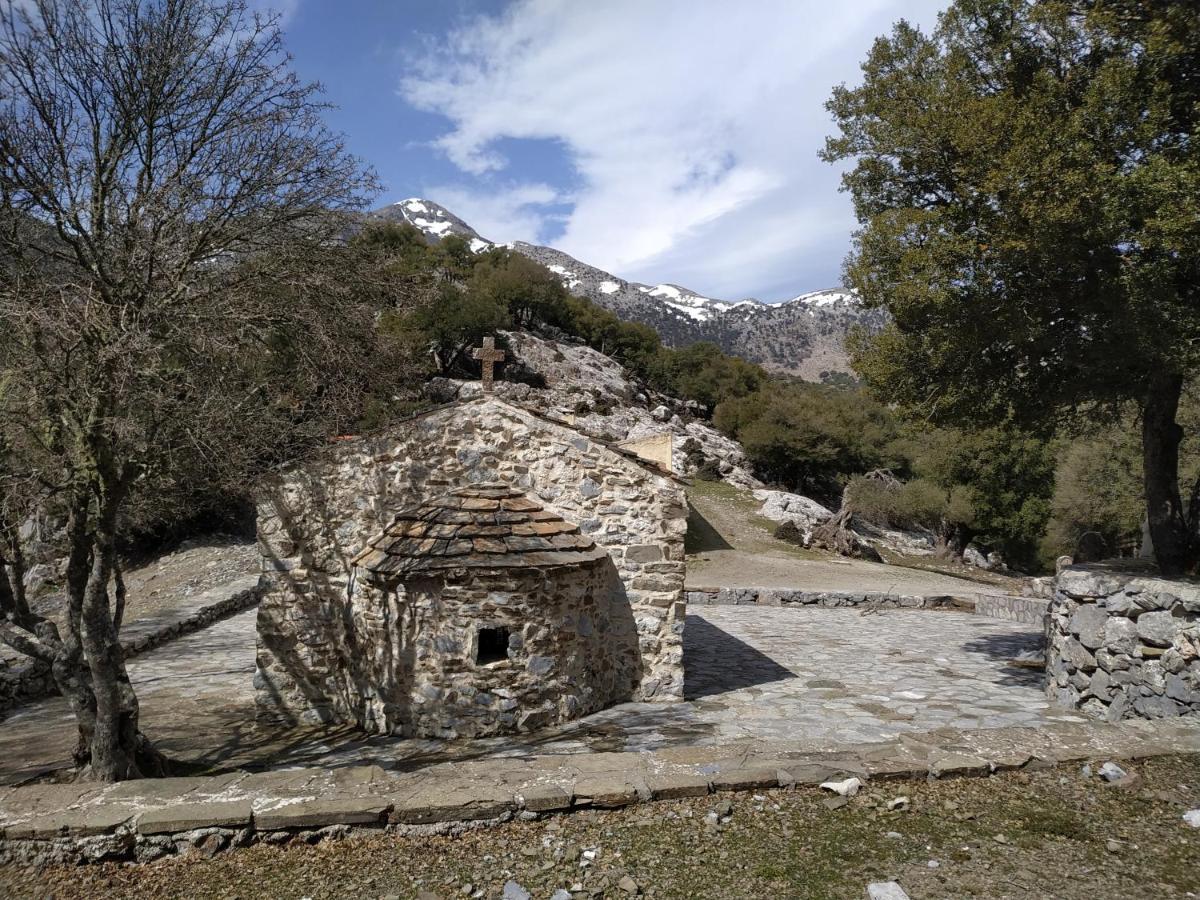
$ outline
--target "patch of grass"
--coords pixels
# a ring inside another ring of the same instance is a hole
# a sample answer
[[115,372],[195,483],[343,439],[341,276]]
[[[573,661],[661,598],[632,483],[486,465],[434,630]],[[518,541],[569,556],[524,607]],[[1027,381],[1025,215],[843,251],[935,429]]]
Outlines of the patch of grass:
[[1022,837],[1036,842],[1047,836],[1061,837],[1079,841],[1089,840],[1092,836],[1087,824],[1077,812],[1067,808],[1021,804],[1008,811],[1008,815],[1020,823]]
[[695,497],[728,500],[736,500],[749,497],[750,504],[754,503],[751,492],[731,485],[723,481],[710,482],[706,481],[698,481],[690,484],[687,489],[687,493],[689,500]]
[[[824,554],[778,540],[773,536],[778,523],[759,515],[761,505],[749,490],[732,486],[724,482],[694,482],[687,490],[689,503],[719,536],[726,547],[708,546],[714,543],[700,535],[692,537],[692,529],[689,521],[689,542],[685,542],[685,551],[690,554],[702,553],[708,550],[730,548],[750,552],[774,552],[812,560],[829,558]],[[736,523],[736,527],[723,527],[731,520]]]

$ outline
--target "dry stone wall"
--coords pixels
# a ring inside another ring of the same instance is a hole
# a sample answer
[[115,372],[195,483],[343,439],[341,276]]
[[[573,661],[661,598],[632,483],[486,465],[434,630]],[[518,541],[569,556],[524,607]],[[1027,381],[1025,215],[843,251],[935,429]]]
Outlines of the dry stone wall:
[[499,482],[515,487],[571,523],[605,549],[617,574],[636,636],[638,677],[629,699],[667,701],[683,698],[682,633],[685,615],[683,591],[686,502],[681,484],[670,476],[568,427],[496,398],[488,397],[444,407],[397,425],[384,434],[337,444],[321,457],[284,472],[259,507],[259,535],[269,584],[259,614],[259,653],[255,683],[261,712],[306,723],[339,721],[343,710],[367,710],[374,702],[358,662],[364,647],[365,609],[351,609],[352,559],[401,509],[469,484]]
[[[413,580],[394,593],[386,590],[355,591],[353,615],[361,646],[368,653],[354,662],[364,667],[361,682],[369,687],[363,697],[363,713],[346,709],[337,717],[361,722],[367,729],[442,738],[468,737],[531,730],[567,721],[630,698],[642,678],[637,629],[610,560],[605,559],[578,566],[543,569],[459,570]],[[503,628],[507,635],[506,657],[486,664],[477,663],[481,628]]]
[[953,597],[941,595],[922,596],[877,592],[810,591],[794,589],[750,588],[689,588],[686,593],[687,604],[699,606],[754,605],[769,607],[813,606],[823,608],[862,607],[882,609],[972,609],[971,603]]
[[1102,564],[1066,567],[1059,573],[1047,623],[1047,694],[1052,700],[1098,719],[1159,718],[1200,714],[1200,585],[1147,577]]

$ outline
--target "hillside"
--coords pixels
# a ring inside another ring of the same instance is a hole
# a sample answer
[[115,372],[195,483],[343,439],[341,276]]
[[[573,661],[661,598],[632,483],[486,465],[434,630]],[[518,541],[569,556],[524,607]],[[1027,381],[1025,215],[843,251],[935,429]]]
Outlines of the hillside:
[[[711,341],[727,352],[759,364],[771,371],[796,375],[817,382],[824,373],[850,373],[844,345],[845,336],[855,325],[877,330],[887,318],[884,312],[866,309],[852,292],[838,288],[804,293],[774,305],[751,299],[733,302],[711,298],[671,283],[649,285],[627,281],[552,248],[518,241],[504,245],[540,263],[559,275],[568,290],[616,313],[621,318],[653,326],[668,346],[679,347],[702,341]],[[452,233],[465,238],[476,253],[496,245],[447,209],[429,200],[410,198],[371,213],[372,220],[409,223],[436,241]]]

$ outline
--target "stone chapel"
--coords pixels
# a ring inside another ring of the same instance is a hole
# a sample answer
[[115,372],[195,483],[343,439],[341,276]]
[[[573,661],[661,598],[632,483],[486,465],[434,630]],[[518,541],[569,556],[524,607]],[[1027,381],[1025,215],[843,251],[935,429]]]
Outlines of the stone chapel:
[[260,721],[294,724],[345,723],[376,732],[451,738],[533,730],[625,701],[679,701],[683,692],[684,554],[687,508],[682,482],[663,468],[532,410],[487,395],[435,408],[372,436],[337,442],[319,456],[285,470],[258,505],[258,530],[269,586],[259,610],[256,693]]

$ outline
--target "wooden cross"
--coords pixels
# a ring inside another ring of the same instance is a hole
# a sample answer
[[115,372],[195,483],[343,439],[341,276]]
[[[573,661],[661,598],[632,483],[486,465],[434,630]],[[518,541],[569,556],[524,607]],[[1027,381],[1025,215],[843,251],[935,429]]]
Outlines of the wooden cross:
[[473,357],[482,363],[482,390],[486,393],[492,392],[494,376],[493,369],[494,363],[505,361],[506,355],[504,351],[495,349],[495,339],[489,336],[482,339],[483,347],[473,349]]

